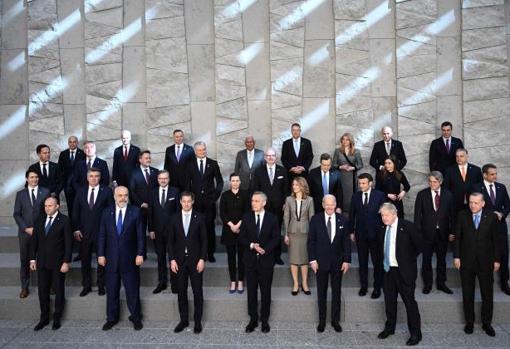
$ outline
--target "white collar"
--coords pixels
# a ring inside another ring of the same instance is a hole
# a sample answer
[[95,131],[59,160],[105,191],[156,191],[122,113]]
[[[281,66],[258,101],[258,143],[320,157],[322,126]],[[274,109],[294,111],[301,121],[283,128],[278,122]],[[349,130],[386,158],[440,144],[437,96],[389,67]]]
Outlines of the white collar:
[[493,183],[491,183],[487,181],[484,179],[484,183],[487,188],[490,188],[490,184],[491,186],[492,184],[495,189],[495,182]]

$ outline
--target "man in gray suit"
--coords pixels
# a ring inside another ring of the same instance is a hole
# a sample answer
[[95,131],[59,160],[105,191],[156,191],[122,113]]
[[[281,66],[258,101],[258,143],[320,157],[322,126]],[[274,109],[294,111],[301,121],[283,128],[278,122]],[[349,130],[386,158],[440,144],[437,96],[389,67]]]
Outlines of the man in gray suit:
[[19,229],[18,232],[20,255],[20,271],[21,287],[20,298],[25,298],[29,295],[30,273],[30,260],[29,256],[30,248],[30,242],[32,238],[34,222],[43,211],[44,205],[44,201],[50,194],[48,189],[39,186],[39,177],[37,171],[33,169],[29,169],[26,173],[27,186],[16,194],[13,216]]
[[241,189],[249,191],[251,187],[251,183],[255,170],[260,166],[264,164],[264,151],[255,148],[255,141],[252,135],[245,138],[245,147],[247,148],[242,150],[237,153],[234,170],[235,173],[238,174],[241,180]]

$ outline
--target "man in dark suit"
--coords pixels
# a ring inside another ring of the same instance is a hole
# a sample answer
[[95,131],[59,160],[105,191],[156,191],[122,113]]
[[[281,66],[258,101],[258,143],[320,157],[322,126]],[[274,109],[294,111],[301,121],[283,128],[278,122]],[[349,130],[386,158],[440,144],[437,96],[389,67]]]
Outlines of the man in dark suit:
[[78,138],[75,136],[70,136],[68,139],[68,149],[63,150],[59,155],[58,164],[59,169],[62,178],[63,188],[65,195],[68,215],[71,217],[73,210],[74,199],[76,194],[72,184],[72,178],[74,171],[75,165],[78,161],[85,160],[85,154],[82,150],[78,148]]
[[326,308],[328,284],[329,278],[331,281],[332,299],[331,318],[331,324],[336,332],[341,332],[342,328],[340,324],[341,296],[341,292],[342,276],[347,273],[351,260],[351,243],[349,239],[349,232],[347,223],[341,214],[335,212],[336,206],[336,198],[330,194],[326,194],[322,199],[324,211],[316,214],[311,218],[307,244],[310,265],[317,277],[317,293],[319,313],[319,323],[316,330],[320,333],[324,332],[326,320]]
[[379,141],[374,144],[370,159],[370,164],[376,171],[376,173],[380,172],[384,167],[384,162],[390,155],[394,155],[396,159],[396,166],[398,170],[402,170],[405,166],[407,162],[405,152],[403,146],[401,142],[392,138],[393,134],[392,127],[386,126],[381,129],[383,140]]
[[264,151],[255,148],[255,141],[253,136],[247,136],[244,142],[246,149],[241,150],[237,153],[235,163],[234,169],[234,173],[238,174],[241,180],[241,189],[249,191],[252,186],[252,182],[256,169],[264,164]]
[[499,234],[498,218],[492,211],[484,209],[485,203],[482,193],[472,193],[469,197],[469,209],[459,213],[456,226],[456,238],[454,248],[454,267],[460,270],[464,312],[466,324],[464,330],[466,334],[472,334],[475,317],[474,308],[475,278],[478,278],[482,302],[481,320],[483,330],[491,337],[495,336],[495,331],[491,325],[493,313],[493,272],[498,271],[500,267]]
[[368,258],[370,253],[374,270],[374,276],[373,291],[371,295],[372,300],[380,297],[383,284],[383,278],[382,257],[379,253],[380,249],[376,234],[377,230],[381,224],[381,218],[379,212],[381,205],[386,201],[385,194],[379,190],[373,189],[373,177],[367,173],[363,173],[358,176],[358,186],[360,191],[353,193],[349,218],[350,222],[351,240],[356,243],[358,252],[359,266],[359,274],[361,287],[359,291],[359,296],[366,296],[368,288]]
[[118,147],[114,150],[112,176],[112,181],[118,185],[129,186],[132,173],[138,165],[138,161],[140,152],[140,148],[131,144],[131,132],[127,130],[122,130],[121,137],[122,145]]
[[115,204],[104,210],[101,220],[98,238],[98,264],[105,267],[105,278],[107,294],[107,321],[103,326],[104,331],[110,330],[119,320],[120,304],[119,296],[121,280],[125,290],[127,305],[131,315],[129,319],[133,324],[135,330],[140,330],[144,327],[141,321],[140,292],[140,266],[144,263],[145,237],[142,228],[140,209],[135,206],[128,204],[129,190],[125,187],[119,186],[114,189]]
[[414,296],[417,273],[417,256],[423,245],[423,240],[412,222],[397,218],[397,208],[391,203],[384,203],[381,207],[380,211],[383,224],[377,234],[380,253],[383,257],[384,279],[383,287],[385,303],[386,321],[384,330],[377,336],[382,340],[395,333],[397,315],[397,298],[399,293],[406,307],[408,328],[411,335],[405,345],[412,346],[416,345],[422,340],[421,325],[421,320],[418,306]]
[[448,189],[454,196],[455,216],[463,209],[467,208],[468,198],[472,190],[473,185],[482,181],[482,177],[481,170],[478,166],[468,163],[468,151],[462,148],[456,150],[456,164],[451,166],[446,169],[446,173],[444,177],[444,188]]
[[440,171],[444,175],[447,168],[456,164],[455,158],[456,150],[460,148],[464,148],[462,140],[452,136],[452,124],[448,121],[444,121],[441,125],[442,136],[432,141],[430,146],[429,157],[429,165],[430,171]]
[[85,160],[81,160],[76,163],[73,176],[73,186],[76,192],[81,188],[88,186],[87,177],[87,173],[89,168],[93,167],[99,169],[101,172],[101,177],[100,184],[108,187],[110,180],[110,176],[107,162],[104,160],[96,157],[96,144],[90,141],[86,141],[84,144],[83,150],[86,156]]
[[504,184],[497,182],[497,167],[493,164],[487,164],[482,167],[484,181],[473,186],[473,191],[483,193],[485,204],[485,209],[493,211],[496,215],[498,219],[500,231],[499,237],[500,257],[501,265],[499,271],[499,278],[501,290],[506,294],[510,296],[510,288],[508,284],[509,278],[509,263],[508,236],[508,229],[506,219],[510,211],[510,199],[506,188]]
[[130,195],[130,203],[135,206],[141,209],[142,227],[144,234],[147,232],[148,213],[150,196],[151,189],[152,190],[158,186],[157,178],[159,170],[151,166],[151,154],[149,150],[145,150],[139,153],[139,165],[133,171],[131,175],[129,187]]
[[[73,217],[73,223],[74,239],[80,243],[79,246],[81,261],[82,284],[83,288],[80,294],[80,298],[86,296],[92,289],[92,271],[91,267],[92,253],[97,253],[97,237],[100,226],[100,222],[103,211],[114,203],[112,190],[109,187],[99,184],[101,173],[99,169],[92,167],[87,174],[88,187],[82,188],[78,191],[75,199]],[[104,269],[101,265],[97,265],[97,277],[98,295],[105,295],[104,278]]]
[[418,193],[415,201],[414,220],[416,227],[424,239],[422,262],[423,294],[429,294],[432,288],[433,277],[432,266],[432,256],[435,252],[437,261],[436,274],[436,288],[448,294],[454,293],[446,286],[446,255],[449,241],[453,241],[454,237],[453,233],[454,225],[454,210],[453,195],[446,189],[441,187],[443,180],[443,174],[439,171],[432,171],[428,177],[428,181],[429,187],[422,190]]
[[220,196],[223,189],[224,182],[217,161],[207,157],[207,148],[204,142],[199,141],[194,144],[195,157],[191,159],[188,163],[186,171],[186,185],[187,191],[191,191],[194,195],[194,208],[205,216],[208,240],[208,261],[212,263],[216,261],[214,255],[216,247],[215,222],[216,212],[216,202]]
[[37,220],[34,226],[33,239],[31,246],[30,259],[30,269],[33,271],[38,271],[38,290],[41,314],[39,323],[34,328],[35,331],[39,331],[49,324],[50,311],[50,290],[52,285],[56,295],[54,308],[52,329],[57,331],[61,326],[61,319],[64,307],[65,299],[65,274],[69,271],[72,255],[72,235],[71,224],[69,218],[58,211],[59,207],[58,201],[56,197],[48,197],[44,202],[45,215],[41,215]]
[[20,257],[20,272],[21,290],[19,296],[21,298],[26,298],[29,293],[30,278],[29,265],[30,244],[33,234],[34,224],[37,219],[44,211],[44,201],[50,194],[49,190],[38,185],[39,178],[38,171],[34,170],[27,170],[25,175],[26,179],[26,188],[19,191],[16,194],[13,216],[18,227],[18,233]]
[[308,139],[301,137],[301,127],[299,123],[293,123],[291,126],[291,130],[292,138],[289,139],[283,142],[281,158],[282,163],[288,172],[289,182],[290,186],[292,182],[292,179],[298,176],[301,176],[307,179],[308,171],[312,163],[314,155],[313,154],[312,143]]
[[182,193],[186,188],[186,167],[189,160],[193,159],[195,155],[192,147],[184,143],[184,132],[179,129],[173,130],[174,145],[170,146],[166,148],[164,166],[165,170],[169,171],[171,179],[170,185],[173,187],[177,187]]
[[267,196],[263,192],[255,191],[252,196],[251,202],[252,212],[245,214],[242,219],[239,236],[239,242],[245,249],[243,260],[246,270],[248,301],[248,312],[250,317],[250,321],[245,330],[248,333],[253,332],[258,325],[259,316],[258,307],[258,290],[260,287],[261,299],[261,305],[260,318],[262,322],[261,332],[266,333],[270,331],[270,327],[268,321],[270,315],[271,291],[275,259],[275,250],[280,242],[280,227],[276,217],[272,214],[264,209],[267,202]]
[[62,178],[58,164],[50,161],[50,147],[45,144],[40,144],[36,147],[36,151],[39,158],[39,161],[31,165],[30,165],[29,169],[37,172],[39,177],[39,185],[47,189],[52,193],[56,194],[57,198],[63,188]]
[[332,161],[331,156],[327,153],[325,153],[320,155],[320,166],[311,170],[308,177],[308,181],[310,189],[310,194],[314,200],[315,213],[323,212],[322,198],[329,193],[335,196],[338,206],[336,210],[337,213],[341,213],[343,208],[343,192],[341,182],[341,176],[340,172],[331,166]]
[[[157,178],[159,186],[152,190],[149,199],[149,203],[148,226],[150,239],[153,240],[158,262],[158,285],[153,291],[154,294],[159,293],[167,288],[168,279],[167,272],[167,248],[169,232],[169,227],[171,222],[171,218],[179,209],[179,190],[175,187],[169,186],[170,178],[168,170],[160,170]],[[170,279],[172,293],[177,293],[177,282],[175,273],[171,272]]]
[[[275,215],[279,225],[281,227],[283,219],[283,208],[286,198],[289,194],[289,188],[287,172],[283,167],[276,164],[277,159],[275,150],[272,148],[268,148],[265,152],[265,160],[266,164],[258,168],[255,173],[254,179],[252,183],[252,191],[263,191],[267,197],[267,202],[265,206],[265,210]],[[275,260],[278,265],[283,265],[284,263],[281,257],[281,242],[280,240],[275,251]]]
[[190,281],[194,298],[194,333],[199,334],[202,330],[202,326],[201,322],[203,311],[203,306],[202,273],[205,267],[205,261],[207,257],[207,235],[205,221],[203,215],[193,210],[194,195],[190,192],[182,192],[180,203],[182,207],[182,211],[175,214],[171,217],[169,228],[168,251],[169,264],[172,272],[177,274],[178,301],[180,320],[179,324],[175,327],[174,332],[178,333],[184,330],[189,324],[188,315],[188,277]]

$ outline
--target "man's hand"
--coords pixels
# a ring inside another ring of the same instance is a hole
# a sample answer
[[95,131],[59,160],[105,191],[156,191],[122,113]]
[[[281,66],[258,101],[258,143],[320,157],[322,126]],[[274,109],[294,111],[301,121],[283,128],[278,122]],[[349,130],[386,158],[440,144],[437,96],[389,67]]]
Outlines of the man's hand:
[[262,248],[257,244],[257,247],[256,245],[255,249],[260,255],[264,255],[265,254],[265,250]]
[[337,207],[335,211],[336,213],[341,214],[342,213],[342,209],[339,207]]
[[387,194],[387,196],[390,200],[395,201],[397,199],[397,195],[395,194]]
[[82,241],[83,236],[81,232],[78,230],[74,232],[74,237],[76,241]]
[[316,274],[319,268],[318,265],[319,264],[315,261],[314,261],[310,263],[310,265],[314,273]]
[[197,266],[196,268],[198,273],[202,273],[205,267],[205,263],[203,259],[199,259],[198,264],[197,262]]
[[454,234],[449,234],[448,239],[450,242],[456,241],[455,240],[455,236]]
[[398,200],[402,200],[404,197],[406,193],[405,191],[401,191],[398,195],[398,197],[397,195]]
[[61,267],[60,270],[61,273],[67,273],[69,270],[69,263],[64,262]]
[[106,264],[106,258],[103,256],[99,257],[98,258],[98,264],[104,267]]
[[25,228],[25,233],[29,234],[27,235],[32,235],[33,231],[33,227],[29,227]]
[[146,203],[141,203],[143,204],[139,207],[144,208],[148,208],[148,204]]
[[349,269],[349,265],[350,267],[349,263],[344,262],[344,264],[343,262],[340,270],[343,272],[344,276],[345,275]]
[[252,245],[251,249],[256,250],[259,246],[259,244],[257,243],[252,243]]
[[503,218],[503,214],[501,212],[495,211],[494,212],[497,216],[499,221],[501,221]]
[[37,270],[36,261],[30,261],[30,270],[35,271]]
[[461,261],[460,258],[454,258],[454,267],[459,270],[460,270],[461,265]]
[[354,242],[355,242],[355,234],[353,233],[351,233],[350,236],[351,241]]
[[154,231],[150,231],[149,234],[149,236],[151,240],[155,240],[156,236],[155,237],[155,233]]
[[135,262],[136,266],[140,266],[142,265],[144,261],[143,256],[137,255],[135,259]]
[[179,269],[176,261],[175,260],[171,260],[170,263],[170,268],[173,273],[177,273]]
[[494,271],[497,272],[500,268],[500,263],[498,262],[494,262]]

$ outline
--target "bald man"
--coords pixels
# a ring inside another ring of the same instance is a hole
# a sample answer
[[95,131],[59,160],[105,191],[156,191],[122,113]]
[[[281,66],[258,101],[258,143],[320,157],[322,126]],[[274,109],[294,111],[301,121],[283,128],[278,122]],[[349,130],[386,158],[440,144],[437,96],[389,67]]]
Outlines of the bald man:
[[405,152],[403,146],[401,142],[392,138],[394,134],[390,126],[386,126],[381,129],[382,140],[375,143],[371,154],[370,161],[370,165],[378,172],[382,170],[384,166],[384,162],[390,155],[394,155],[396,157],[397,161],[396,165],[398,170],[400,170],[404,168],[407,162]]
[[73,205],[76,193],[72,185],[72,178],[75,166],[78,161],[85,160],[85,153],[78,146],[78,138],[75,136],[70,136],[68,139],[68,148],[62,151],[59,156],[58,162],[58,166],[62,177],[63,187],[65,195],[67,207],[67,211],[70,216],[73,211]]

